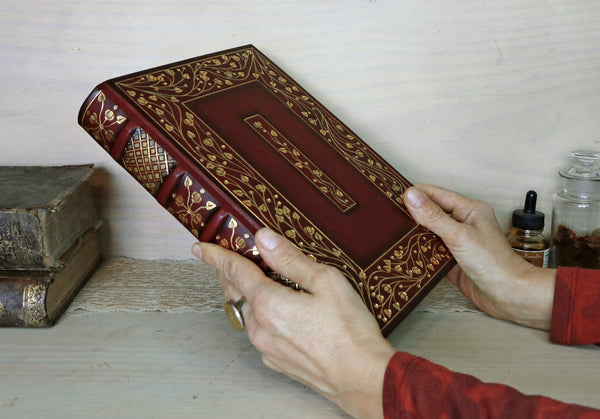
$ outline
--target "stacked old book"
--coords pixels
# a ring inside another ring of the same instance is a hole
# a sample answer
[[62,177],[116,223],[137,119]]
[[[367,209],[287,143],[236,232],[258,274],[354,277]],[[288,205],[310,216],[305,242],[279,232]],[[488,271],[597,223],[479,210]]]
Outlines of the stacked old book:
[[97,233],[100,224],[91,195],[90,177],[93,172],[92,166],[63,166],[59,167],[0,167],[0,326],[35,327],[50,327],[61,315],[99,263],[100,257]]

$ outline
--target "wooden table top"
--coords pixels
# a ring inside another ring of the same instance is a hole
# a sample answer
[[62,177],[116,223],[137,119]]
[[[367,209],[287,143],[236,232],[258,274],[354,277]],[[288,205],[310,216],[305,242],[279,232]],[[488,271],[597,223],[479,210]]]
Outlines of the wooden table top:
[[[190,275],[190,263],[129,261],[107,261],[108,267],[100,270],[55,326],[47,329],[2,329],[0,335],[0,417],[26,417],[146,418],[229,417],[261,418],[280,417],[283,411],[288,418],[328,418],[347,417],[337,407],[308,388],[266,368],[244,333],[237,333],[230,328],[222,311],[207,306],[167,309],[173,299],[167,296],[160,305],[148,298],[145,306],[134,303],[157,292],[158,282],[148,280],[150,285],[124,289],[123,302],[128,294],[133,302],[130,308],[106,294],[104,307],[85,303],[87,297],[98,294],[102,284],[114,288],[106,275],[112,263],[118,264],[123,275],[119,278],[151,276],[165,263],[175,277]],[[600,407],[600,374],[600,346],[570,347],[550,344],[547,333],[497,320],[477,311],[450,309],[415,310],[389,338],[396,348],[429,359],[453,370],[471,374],[485,381],[508,384],[527,394],[541,394],[565,401]],[[178,295],[177,287],[163,287],[163,294]]]

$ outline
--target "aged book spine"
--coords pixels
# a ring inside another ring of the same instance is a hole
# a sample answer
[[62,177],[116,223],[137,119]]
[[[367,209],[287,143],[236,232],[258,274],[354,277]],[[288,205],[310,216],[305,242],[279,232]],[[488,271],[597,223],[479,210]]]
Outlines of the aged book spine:
[[98,265],[101,258],[97,236],[99,224],[83,234],[63,256],[60,267],[56,269],[42,270],[12,271],[0,271],[0,327],[47,327],[53,325],[70,303],[87,279]]
[[88,97],[81,108],[78,119],[80,125],[164,207],[200,241],[213,242],[235,251],[247,257],[266,269],[254,245],[254,234],[263,224],[246,212],[229,197],[219,187],[184,156],[162,132],[145,118],[107,82],[97,87]]
[[[91,193],[89,178],[94,170],[90,166],[75,166],[71,167],[36,167],[16,168],[4,167],[1,171],[3,178],[4,195],[20,195],[24,200],[18,200],[18,205],[9,208],[0,206],[0,243],[2,247],[0,254],[0,270],[43,270],[60,268],[61,263],[60,258],[82,234],[97,222],[97,216]],[[27,198],[36,193],[36,188],[46,187],[55,193],[54,199],[32,207]],[[64,182],[64,188],[57,189],[55,185],[50,186],[43,184],[43,176],[70,177],[79,176],[75,182]],[[31,184],[31,189],[24,186],[27,182]]]

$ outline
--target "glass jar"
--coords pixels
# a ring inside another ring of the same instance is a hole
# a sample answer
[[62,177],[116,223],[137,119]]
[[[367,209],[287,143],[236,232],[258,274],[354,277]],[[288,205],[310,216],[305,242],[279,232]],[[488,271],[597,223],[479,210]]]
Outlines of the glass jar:
[[552,229],[552,266],[573,266],[585,268],[600,269],[600,169],[599,165],[600,152],[584,150],[577,150],[570,153],[572,161],[570,167],[559,171],[563,181],[563,189],[554,195],[553,202]]

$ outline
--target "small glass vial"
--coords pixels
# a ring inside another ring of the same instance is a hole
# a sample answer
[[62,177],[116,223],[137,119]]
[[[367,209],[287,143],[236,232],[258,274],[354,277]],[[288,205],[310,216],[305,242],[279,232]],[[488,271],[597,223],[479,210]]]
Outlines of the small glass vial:
[[507,236],[507,239],[514,251],[526,260],[535,266],[542,267],[548,267],[550,251],[548,243],[543,234],[545,219],[544,213],[536,211],[537,193],[531,189],[526,195],[524,208],[513,211],[512,226]]

